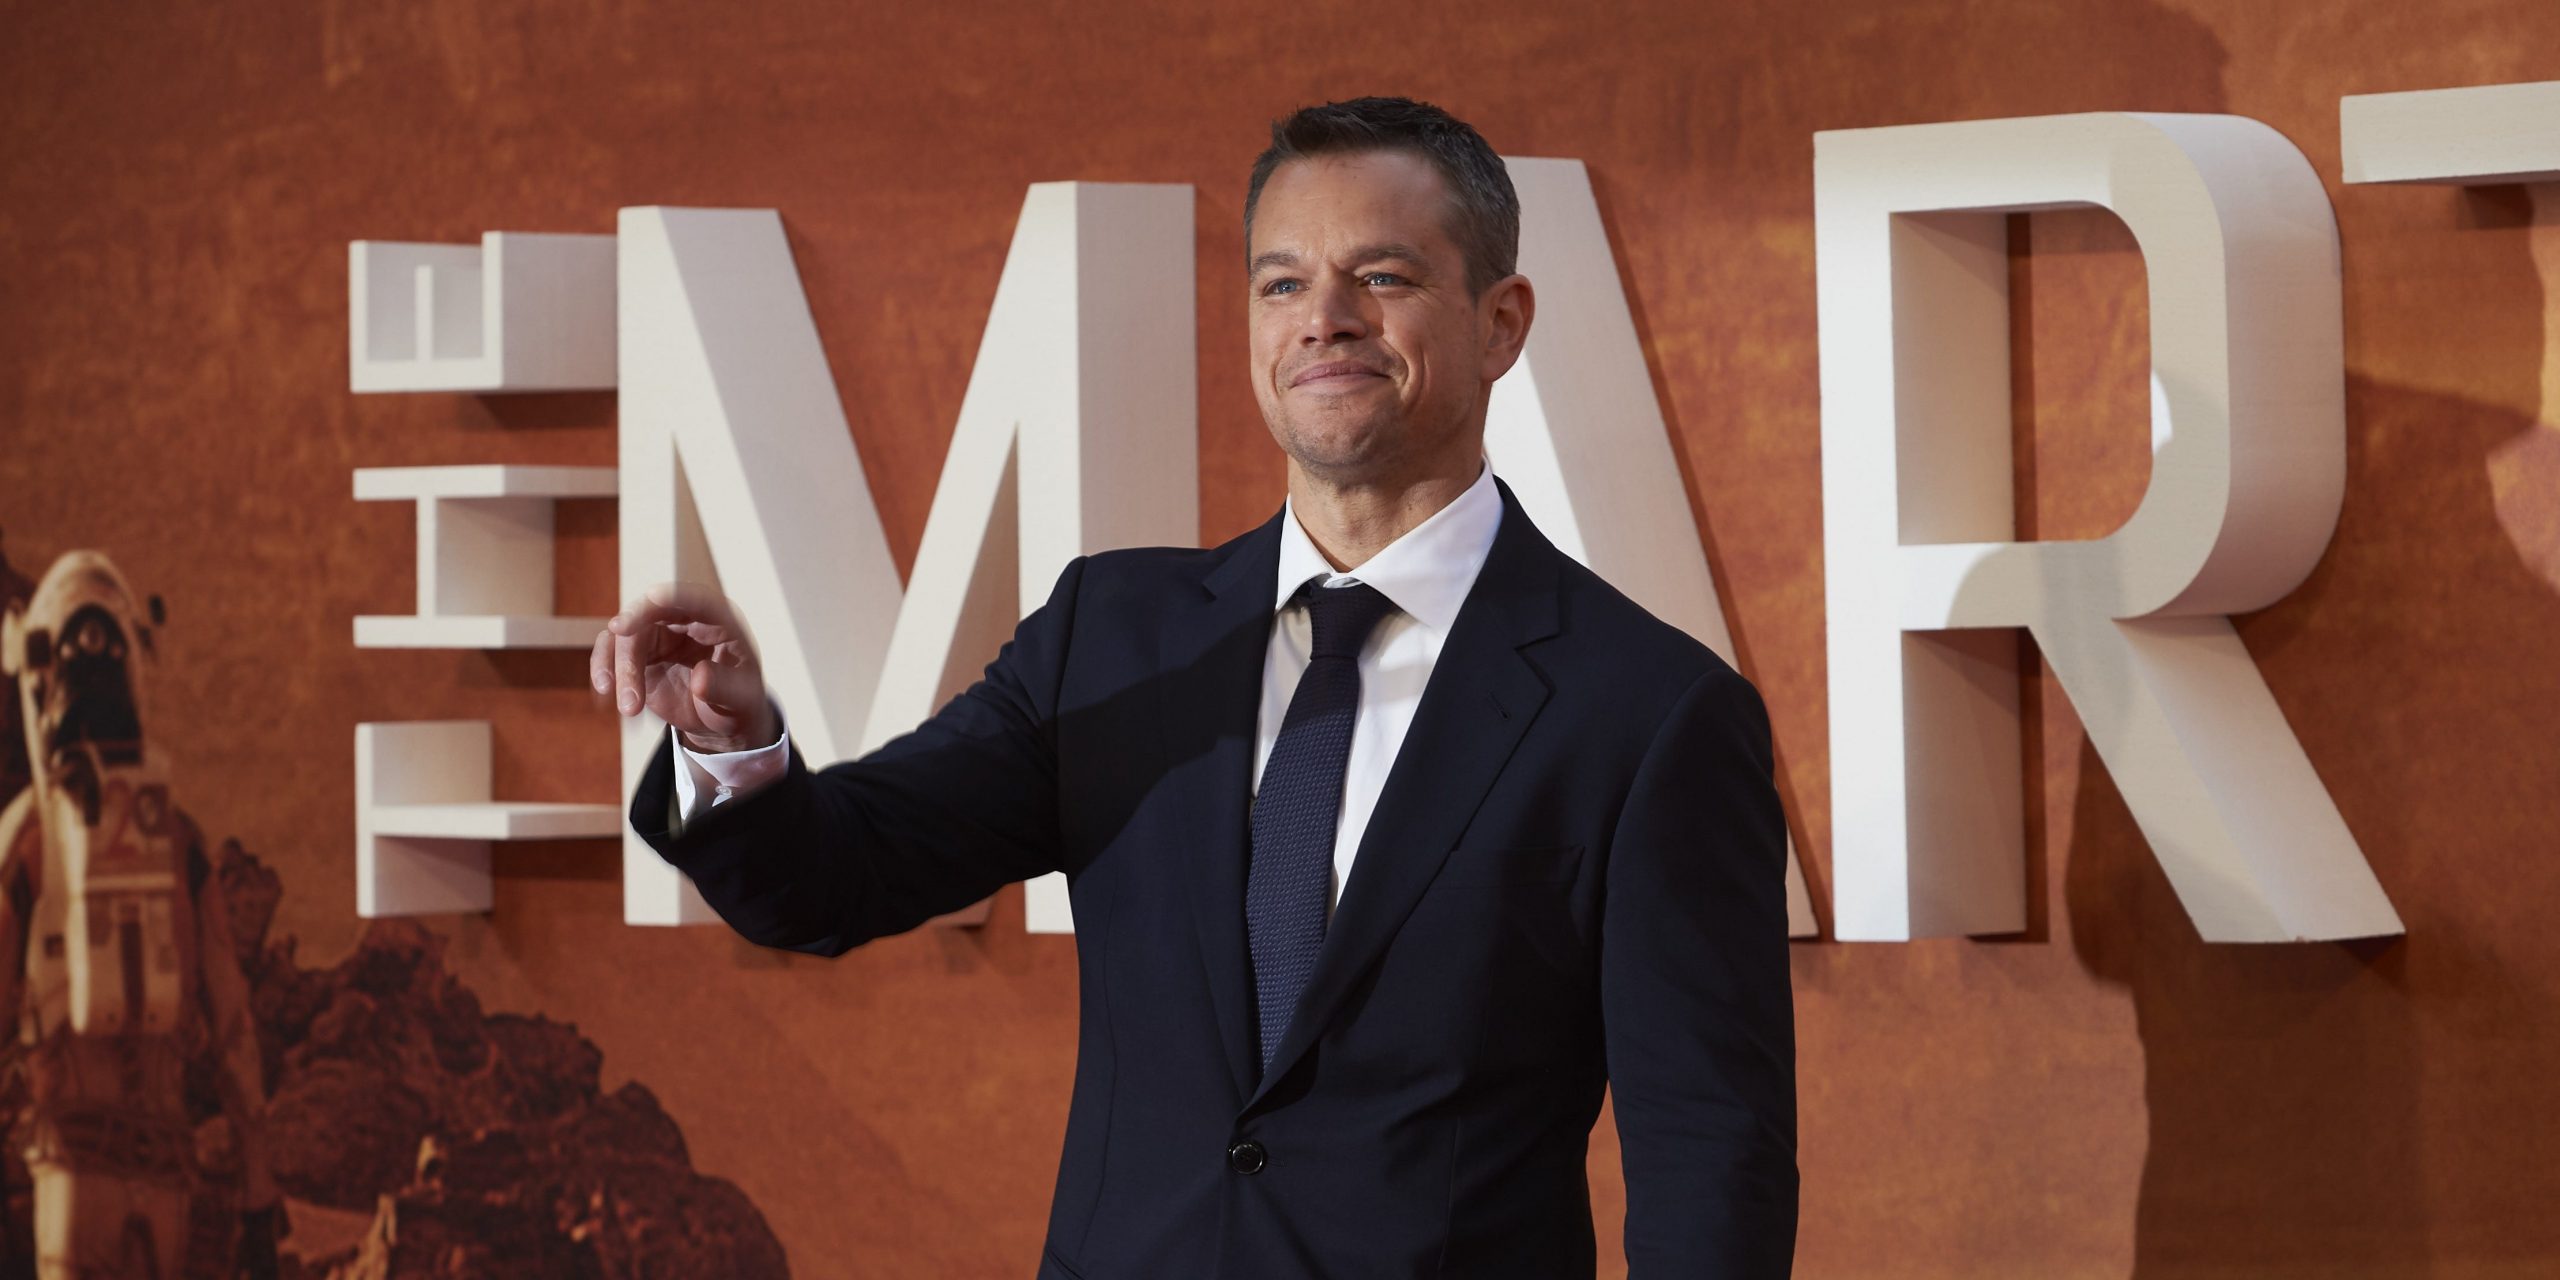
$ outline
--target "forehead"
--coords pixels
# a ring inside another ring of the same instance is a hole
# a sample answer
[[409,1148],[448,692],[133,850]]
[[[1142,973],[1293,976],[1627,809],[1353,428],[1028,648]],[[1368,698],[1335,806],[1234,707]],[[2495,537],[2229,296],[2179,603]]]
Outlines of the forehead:
[[1459,253],[1450,229],[1456,199],[1447,182],[1427,158],[1407,151],[1376,151],[1315,156],[1282,163],[1267,179],[1255,208],[1247,256],[1281,250],[1320,254],[1352,244],[1405,243],[1437,255]]

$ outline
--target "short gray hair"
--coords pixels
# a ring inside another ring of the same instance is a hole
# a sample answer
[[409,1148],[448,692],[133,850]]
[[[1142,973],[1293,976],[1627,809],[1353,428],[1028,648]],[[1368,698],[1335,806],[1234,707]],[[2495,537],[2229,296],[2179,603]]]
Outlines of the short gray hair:
[[1401,97],[1364,97],[1301,109],[1271,125],[1272,143],[1254,163],[1245,206],[1245,233],[1249,246],[1258,198],[1271,174],[1284,162],[1324,155],[1403,150],[1431,162],[1453,194],[1451,230],[1465,257],[1470,292],[1479,296],[1492,284],[1516,272],[1519,230],[1519,201],[1502,160],[1473,127],[1433,105]]

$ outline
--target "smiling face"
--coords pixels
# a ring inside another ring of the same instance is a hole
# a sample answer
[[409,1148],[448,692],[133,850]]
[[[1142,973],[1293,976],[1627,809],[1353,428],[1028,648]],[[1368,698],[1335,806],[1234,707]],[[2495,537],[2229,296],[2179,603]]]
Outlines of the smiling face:
[[1288,162],[1272,172],[1255,206],[1248,249],[1251,370],[1257,397],[1274,438],[1298,469],[1335,486],[1390,486],[1440,474],[1474,475],[1490,384],[1515,361],[1529,324],[1528,282],[1515,275],[1472,295],[1464,252],[1451,234],[1451,190],[1427,158],[1400,150],[1321,155]]

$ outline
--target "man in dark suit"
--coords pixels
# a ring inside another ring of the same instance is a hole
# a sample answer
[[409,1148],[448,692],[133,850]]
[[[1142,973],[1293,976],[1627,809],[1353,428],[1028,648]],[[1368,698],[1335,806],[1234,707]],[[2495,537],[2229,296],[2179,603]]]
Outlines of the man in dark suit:
[[1310,1277],[1590,1277],[1596,1262],[1584,1161],[1604,1088],[1613,1089],[1627,1184],[1626,1250],[1634,1278],[1784,1276],[1797,1214],[1792,1027],[1783,887],[1784,837],[1762,704],[1740,675],[1549,545],[1482,461],[1486,398],[1526,341],[1535,297],[1515,268],[1518,207],[1500,160],[1470,127],[1418,102],[1365,99],[1303,110],[1276,125],[1246,202],[1252,375],[1267,422],[1289,460],[1289,503],[1267,524],[1216,549],[1126,549],[1077,559],[978,682],[916,730],[862,759],[811,771],[792,750],[731,610],[706,592],[661,587],[614,619],[594,649],[594,681],[627,714],[655,711],[674,731],[633,798],[633,825],[746,938],[831,956],[1051,870],[1067,874],[1077,929],[1083,1026],[1043,1280],[1299,1280]]

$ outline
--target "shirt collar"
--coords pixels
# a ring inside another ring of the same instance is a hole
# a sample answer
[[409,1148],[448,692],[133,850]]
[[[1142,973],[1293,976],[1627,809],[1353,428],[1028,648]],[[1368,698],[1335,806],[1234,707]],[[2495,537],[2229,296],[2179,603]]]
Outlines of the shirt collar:
[[1293,503],[1283,508],[1274,609],[1284,608],[1310,578],[1357,580],[1379,590],[1402,611],[1436,632],[1447,633],[1487,558],[1504,511],[1490,466],[1483,465],[1474,483],[1454,500],[1359,565],[1337,574],[1296,520]]

